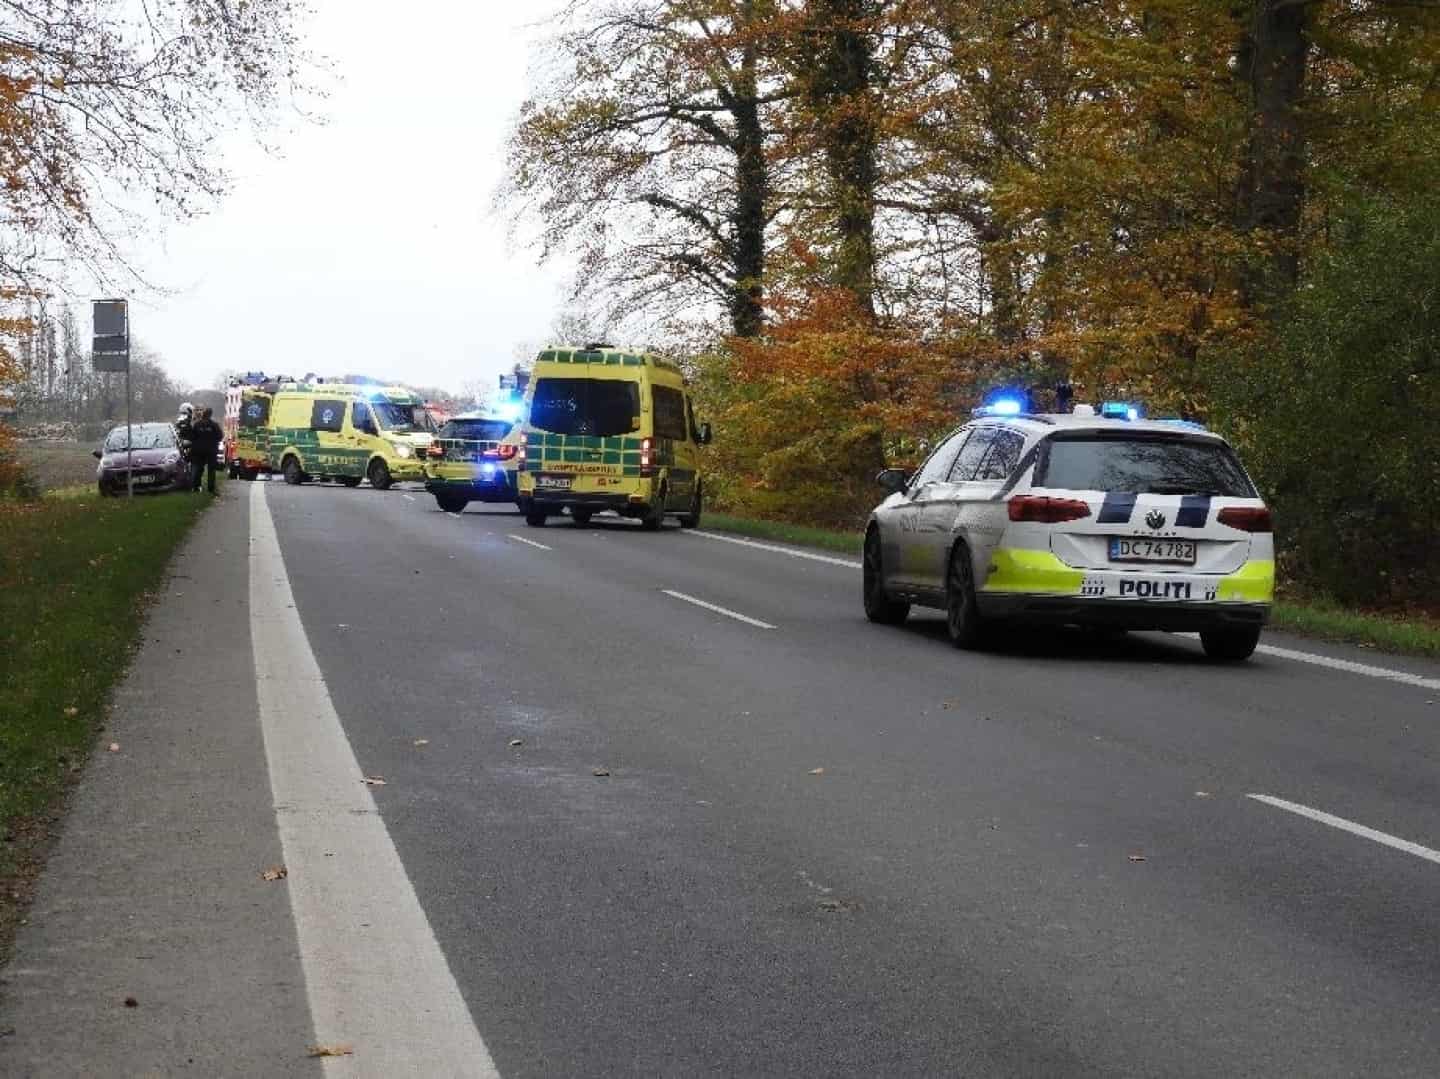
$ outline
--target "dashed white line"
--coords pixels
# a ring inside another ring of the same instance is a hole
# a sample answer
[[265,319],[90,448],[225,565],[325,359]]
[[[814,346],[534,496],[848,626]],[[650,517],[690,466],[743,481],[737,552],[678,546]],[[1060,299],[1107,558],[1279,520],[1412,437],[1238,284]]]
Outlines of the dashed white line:
[[1251,793],[1246,796],[1251,799],[1284,810],[1416,856],[1440,865],[1440,852],[1424,846],[1306,806],[1268,795]]
[[1350,673],[1389,680],[1430,690],[1440,690],[1440,679],[1428,678],[1401,671],[1315,654],[1267,645],[1259,645],[1257,651],[1264,654],[1330,668]]
[[351,1044],[354,1055],[327,1063],[326,1074],[381,1076],[428,1075],[498,1077],[498,1073],[416,895],[338,717],[296,608],[263,485],[254,485],[250,495],[250,625],[261,727],[288,877],[285,886],[292,906],[315,1040]]
[[411,495],[407,493],[402,493],[404,499],[411,501],[416,501],[416,499]]
[[549,551],[554,549],[546,545],[515,534],[507,534],[508,538],[539,549]]
[[776,626],[680,592],[662,588],[663,593],[677,599],[762,629],[775,630]]
[[702,530],[684,530],[681,534],[725,542],[781,554],[796,558],[850,568],[858,569],[862,567],[861,561],[824,555],[782,546],[733,537]]

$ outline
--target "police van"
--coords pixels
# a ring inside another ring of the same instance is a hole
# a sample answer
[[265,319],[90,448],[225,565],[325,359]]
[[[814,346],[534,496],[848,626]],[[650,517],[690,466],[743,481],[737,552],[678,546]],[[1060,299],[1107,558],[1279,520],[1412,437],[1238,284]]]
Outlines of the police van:
[[424,480],[423,456],[433,437],[433,425],[420,399],[403,388],[339,383],[287,383],[276,384],[273,393],[251,392],[242,403],[239,421],[242,452],[248,462],[247,438],[253,433],[254,445],[263,446],[266,469],[281,473],[288,484],[297,485],[310,480],[334,480],[353,488],[367,478],[373,487],[383,490],[400,480]]
[[1197,631],[1209,657],[1240,661],[1252,655],[1271,610],[1275,569],[1271,514],[1227,441],[1193,422],[1143,419],[1138,408],[1123,402],[1077,406],[1071,414],[1027,414],[1011,399],[980,408],[973,420],[948,435],[914,474],[889,468],[878,479],[891,493],[870,516],[863,547],[863,601],[869,619],[894,625],[905,619],[912,604],[945,610],[950,638],[959,648],[981,646],[997,622],[1036,622],[1130,629]]
[[577,525],[586,525],[594,513],[608,511],[639,520],[647,530],[659,530],[666,515],[675,514],[684,528],[698,526],[704,504],[701,449],[712,438],[709,425],[696,423],[691,393],[679,365],[663,357],[596,343],[580,347],[551,347],[539,353],[525,397],[525,422],[520,441],[518,467],[520,505],[530,526],[543,526],[548,518],[567,510]]

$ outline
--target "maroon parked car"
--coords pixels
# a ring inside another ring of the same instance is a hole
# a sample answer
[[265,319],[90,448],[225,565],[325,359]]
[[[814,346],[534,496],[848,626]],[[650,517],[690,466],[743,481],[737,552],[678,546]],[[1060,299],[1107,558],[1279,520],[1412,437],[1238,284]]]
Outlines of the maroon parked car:
[[[175,430],[171,424],[151,422],[131,425],[131,456],[134,472],[134,488],[137,493],[170,490],[187,490],[191,484],[190,466],[181,454]],[[100,494],[112,496],[126,494],[127,483],[126,426],[122,425],[112,429],[100,449],[93,452],[100,462],[96,472]]]

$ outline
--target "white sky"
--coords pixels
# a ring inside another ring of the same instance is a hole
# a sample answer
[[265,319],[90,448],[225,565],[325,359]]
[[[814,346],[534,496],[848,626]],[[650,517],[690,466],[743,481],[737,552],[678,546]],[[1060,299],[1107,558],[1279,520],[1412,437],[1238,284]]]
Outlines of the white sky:
[[356,372],[456,390],[469,381],[493,385],[519,348],[542,344],[564,302],[564,267],[537,268],[533,251],[507,243],[505,225],[489,209],[503,167],[505,134],[525,94],[536,21],[550,6],[533,0],[408,0],[403,6],[376,0],[316,0],[308,47],[332,62],[331,97],[323,103],[324,127],[288,120],[273,136],[280,154],[267,155],[242,136],[229,141],[225,162],[235,181],[232,194],[208,217],[167,228],[165,238],[134,253],[145,274],[169,294],[131,299],[132,337],[157,353],[177,380],[208,387],[227,368],[292,374]]

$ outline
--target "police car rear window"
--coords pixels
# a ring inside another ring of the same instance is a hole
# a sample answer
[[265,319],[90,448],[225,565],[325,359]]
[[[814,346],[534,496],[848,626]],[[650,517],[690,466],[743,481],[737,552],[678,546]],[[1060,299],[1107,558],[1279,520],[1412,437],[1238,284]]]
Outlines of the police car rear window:
[[443,425],[439,433],[440,438],[483,441],[500,441],[508,435],[513,425],[504,420],[452,420]]
[[574,378],[541,378],[536,383],[530,411],[530,424],[537,429],[556,434],[604,437],[628,434],[638,429],[640,414],[639,382],[627,380]]
[[1064,435],[1051,437],[1036,475],[1035,486],[1052,489],[1163,494],[1205,494],[1232,497],[1255,497],[1256,492],[1229,447],[1213,440],[1161,436]]

